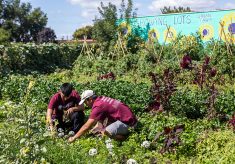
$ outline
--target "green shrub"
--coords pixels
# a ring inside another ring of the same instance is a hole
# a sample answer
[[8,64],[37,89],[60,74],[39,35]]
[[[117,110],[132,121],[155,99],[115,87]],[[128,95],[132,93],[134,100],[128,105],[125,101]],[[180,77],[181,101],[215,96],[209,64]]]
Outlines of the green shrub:
[[33,71],[48,73],[53,71],[57,68],[70,68],[79,55],[81,50],[81,46],[62,44],[59,45],[50,43],[37,45],[33,43],[24,44],[18,43],[12,43],[6,46],[1,46],[0,51],[0,64],[1,62],[0,71],[2,73],[8,73],[11,71],[23,73],[29,73]]
[[170,100],[171,110],[174,114],[181,116],[182,116],[193,119],[202,118],[204,117],[207,112],[207,104],[208,92],[203,90],[202,91],[198,88],[186,87],[182,88],[177,88],[179,89],[175,92],[173,94]]
[[222,90],[216,98],[215,107],[215,108],[218,113],[222,113],[232,115],[234,113],[235,105],[235,90],[232,88],[229,88]]
[[[136,112],[142,111],[147,104],[150,98],[149,89],[147,85],[142,83],[138,84],[133,84],[129,82],[121,81],[102,80],[91,83],[85,84],[80,84],[76,82],[73,82],[74,87],[81,94],[83,90],[87,89],[91,89],[97,92],[98,95],[102,95],[109,96],[113,98],[118,99],[130,106]],[[26,77],[20,76],[11,76],[3,79],[1,89],[2,98],[20,102],[27,89],[29,81],[31,80],[35,81],[34,87],[31,91],[30,100],[33,101],[37,101],[45,103],[49,102],[50,98],[54,93],[58,91],[60,86],[63,82],[62,80],[55,78],[50,79],[48,78],[44,78],[40,76],[34,78],[30,76]]]
[[235,160],[235,155],[234,157],[235,151],[235,135],[233,131],[231,130],[225,130],[223,131],[209,131],[211,132],[206,131],[200,138],[200,142],[198,143],[196,147],[197,153],[196,163],[220,163],[224,164],[229,163],[233,163]]

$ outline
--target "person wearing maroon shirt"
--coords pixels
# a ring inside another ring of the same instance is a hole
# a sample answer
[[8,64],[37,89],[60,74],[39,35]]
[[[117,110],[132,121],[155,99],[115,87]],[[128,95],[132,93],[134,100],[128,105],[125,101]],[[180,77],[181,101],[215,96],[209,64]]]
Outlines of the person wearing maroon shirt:
[[[60,91],[55,94],[52,96],[48,105],[47,113],[46,118],[47,116],[47,122],[49,123],[51,131],[54,128],[55,120],[58,120],[57,130],[59,128],[65,129],[65,127],[69,126],[75,133],[81,128],[84,123],[85,114],[84,113],[84,107],[83,105],[79,105],[80,100],[81,100],[80,96],[77,91],[73,90],[73,86],[69,83],[65,83],[60,87]],[[68,118],[69,122],[65,122],[65,120],[63,120],[63,116],[65,116]]]
[[104,130],[104,134],[108,136],[117,140],[124,140],[128,134],[128,130],[130,127],[134,127],[137,123],[137,121],[136,117],[128,106],[121,102],[112,98],[103,96],[98,96],[91,90],[87,90],[82,93],[80,104],[80,105],[84,103],[89,107],[93,109],[92,110],[88,120],[74,136],[69,138],[69,142],[73,142],[74,141],[88,131],[94,125],[98,122],[102,123],[104,120],[108,119],[109,124]]

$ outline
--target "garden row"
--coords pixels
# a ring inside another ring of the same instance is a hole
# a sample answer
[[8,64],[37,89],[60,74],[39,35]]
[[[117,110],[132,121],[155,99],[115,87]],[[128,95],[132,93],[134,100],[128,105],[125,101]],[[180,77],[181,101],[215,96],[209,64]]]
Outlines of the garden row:
[[55,71],[56,68],[71,68],[72,64],[78,57],[81,51],[82,46],[63,44],[54,44],[50,43],[37,45],[33,43],[24,44],[16,43],[12,43],[8,45],[0,45],[0,73],[6,74],[20,72],[18,73],[28,74],[34,71],[41,73],[47,73]]
[[195,36],[187,37],[178,37],[175,41],[164,46],[154,42],[146,43],[148,42],[135,46],[138,48],[133,52],[127,49],[124,42],[122,48],[118,44],[108,51],[103,50],[99,44],[85,46],[70,44],[43,44],[39,45],[33,44],[26,44],[12,43],[8,45],[0,45],[0,72],[5,74],[18,72],[28,74],[33,71],[47,73],[53,72],[58,68],[73,68],[73,72],[76,76],[82,73],[89,75],[94,74],[92,73],[101,74],[106,73],[111,71],[120,76],[126,75],[126,73],[134,72],[138,76],[145,77],[150,72],[160,72],[167,68],[175,69],[179,69],[179,63],[185,54],[187,54],[191,57],[193,64],[202,62],[207,55],[211,58],[211,63],[217,70],[217,72],[225,76],[229,76],[230,79],[235,77],[235,46],[226,44],[226,43],[219,41],[211,41],[204,45],[203,44],[199,37]]
[[[196,85],[185,85],[184,87],[180,86],[176,87],[174,91],[168,98],[169,99],[165,100],[166,98],[160,102],[164,105],[167,103],[168,106],[162,106],[167,110],[172,113],[180,116],[197,119],[198,118],[202,118],[207,115],[211,108],[213,107],[218,114],[227,114],[231,116],[233,114],[235,107],[235,86],[231,85],[222,87],[216,90],[216,93],[212,93],[208,88],[200,88]],[[75,81],[72,82],[74,88],[81,92],[87,89],[91,89],[95,91],[98,95],[104,95],[112,97],[120,100],[124,102],[130,106],[136,113],[141,113],[145,111],[153,111],[155,110],[149,107],[150,104],[155,101],[156,96],[150,92],[150,86],[144,83],[135,84],[130,82],[125,81],[111,80],[101,80],[99,81],[90,82],[83,84],[81,84]],[[50,98],[54,93],[58,91],[59,87],[62,83],[62,80],[56,77],[52,78],[48,78],[40,76],[36,77],[28,76],[8,76],[10,77],[5,77],[0,80],[0,95],[1,99],[14,101],[15,102],[22,102],[26,93],[29,82],[32,81],[34,82],[34,86],[30,93],[30,102],[42,104],[47,104]],[[169,94],[166,89],[166,86],[161,86],[154,92],[164,96]],[[212,94],[216,94],[213,99],[212,100],[211,99]],[[213,104],[210,103],[213,100]]]
[[[201,91],[196,85],[193,87],[177,88],[170,99],[171,109],[169,113],[165,112],[161,113],[152,113],[144,112],[149,102],[154,98],[150,92],[150,86],[143,83],[137,84],[133,84],[129,82],[106,80],[96,81],[92,83],[80,84],[76,82],[72,82],[75,88],[80,92],[85,89],[94,89],[100,95],[105,95],[113,97],[125,102],[133,108],[139,119],[139,123],[137,127],[124,142],[109,141],[112,147],[107,148],[107,138],[100,139],[91,135],[86,135],[73,144],[68,144],[67,139],[50,136],[45,128],[45,115],[47,104],[51,95],[57,91],[62,82],[58,77],[50,78],[43,76],[36,77],[28,76],[10,76],[1,79],[0,124],[1,131],[0,136],[1,141],[0,148],[0,161],[4,163],[66,163],[69,161],[71,163],[126,163],[132,159],[140,163],[168,163],[172,162],[181,163],[191,162],[200,163],[207,163],[213,162],[230,163],[234,161],[234,151],[235,135],[232,130],[228,128],[227,124],[216,118],[211,120],[207,119],[189,119],[183,116],[191,117],[198,114],[203,115],[207,109],[207,95],[206,90]],[[218,109],[216,109],[229,114],[234,110],[234,87],[220,89],[216,102]],[[96,153],[89,153],[94,148]],[[147,140],[150,145],[144,145]],[[177,127],[177,132],[173,130]]]

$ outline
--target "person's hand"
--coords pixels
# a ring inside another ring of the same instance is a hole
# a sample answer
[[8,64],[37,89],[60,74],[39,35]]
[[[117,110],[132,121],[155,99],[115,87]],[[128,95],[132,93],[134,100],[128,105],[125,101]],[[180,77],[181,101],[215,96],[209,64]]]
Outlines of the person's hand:
[[49,127],[51,132],[55,130],[53,129],[55,129],[53,125],[50,125]]
[[52,119],[50,122],[49,120],[49,128],[51,132],[55,131],[55,128],[53,124],[53,123]]
[[67,115],[69,115],[74,112],[73,108],[69,108],[66,112]]
[[50,128],[50,132],[51,136],[55,136],[57,132],[56,133],[56,128],[52,125],[50,125],[49,128]]
[[75,141],[77,139],[74,137],[69,137],[68,142],[71,143]]

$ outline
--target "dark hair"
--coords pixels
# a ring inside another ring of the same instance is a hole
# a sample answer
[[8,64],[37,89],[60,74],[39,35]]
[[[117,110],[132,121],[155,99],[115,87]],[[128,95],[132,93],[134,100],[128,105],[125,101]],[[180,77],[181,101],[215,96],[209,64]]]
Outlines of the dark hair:
[[93,98],[91,99],[96,99],[98,97],[95,93],[91,96]]
[[64,95],[64,96],[68,97],[71,93],[73,89],[73,88],[72,84],[68,83],[65,83],[61,85],[60,89],[61,91]]

